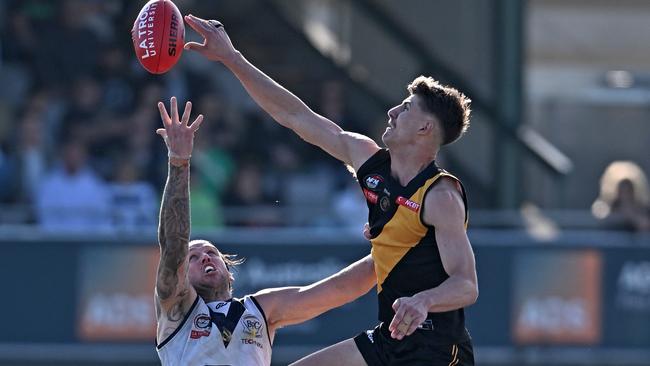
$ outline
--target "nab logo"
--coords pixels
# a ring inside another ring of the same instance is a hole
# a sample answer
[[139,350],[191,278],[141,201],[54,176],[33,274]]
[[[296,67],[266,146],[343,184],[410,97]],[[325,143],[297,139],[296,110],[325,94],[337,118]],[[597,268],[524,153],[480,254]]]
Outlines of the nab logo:
[[378,188],[383,181],[383,177],[375,174],[376,175],[371,175],[367,176],[364,180],[365,184],[369,189],[374,190]]

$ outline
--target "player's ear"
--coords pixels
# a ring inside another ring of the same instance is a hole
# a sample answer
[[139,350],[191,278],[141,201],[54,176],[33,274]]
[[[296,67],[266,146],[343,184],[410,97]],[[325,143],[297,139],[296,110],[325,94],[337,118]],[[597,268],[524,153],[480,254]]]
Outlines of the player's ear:
[[433,120],[425,120],[421,125],[418,131],[419,134],[425,135],[430,134],[434,131],[435,127],[435,124]]

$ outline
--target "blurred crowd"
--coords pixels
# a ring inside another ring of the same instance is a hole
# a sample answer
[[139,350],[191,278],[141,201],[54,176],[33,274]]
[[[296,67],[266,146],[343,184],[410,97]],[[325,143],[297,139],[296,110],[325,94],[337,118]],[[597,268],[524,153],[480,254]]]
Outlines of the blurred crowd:
[[[7,0],[0,3],[0,172],[0,225],[35,224],[46,230],[61,231],[96,230],[133,230],[156,225],[159,204],[167,168],[166,148],[154,131],[161,123],[155,103],[175,95],[180,101],[193,100],[194,114],[203,113],[206,120],[197,136],[193,158],[191,195],[193,227],[198,229],[225,226],[337,226],[358,233],[366,219],[365,202],[352,176],[336,161],[275,123],[248,97],[235,78],[223,68],[186,52],[177,66],[165,75],[150,75],[140,66],[134,54],[129,31],[143,3],[124,0]],[[603,228],[650,231],[650,192],[644,172],[632,162],[614,162],[602,175],[600,195],[592,206],[593,215]],[[346,107],[345,84],[335,78],[323,77],[308,102],[314,109],[350,130],[376,137],[377,133],[353,118]],[[210,18],[211,1],[177,0],[180,9],[194,9]],[[243,50],[254,50],[260,46],[251,40],[251,44],[237,44]],[[292,75],[294,83],[301,79]],[[290,90],[299,86],[288,84]]]
[[[25,0],[0,3],[0,82],[0,202],[0,224],[37,224],[47,230],[127,230],[156,225],[159,202],[166,175],[166,148],[154,131],[161,123],[155,103],[175,95],[180,101],[193,100],[195,113],[207,116],[195,143],[191,192],[193,227],[198,228],[232,225],[255,226],[310,225],[351,225],[359,232],[364,219],[364,202],[353,179],[340,164],[311,147],[277,125],[241,92],[233,92],[239,86],[222,68],[185,55],[177,67],[163,76],[148,75],[134,57],[129,31],[142,3],[117,0],[69,0],[63,1]],[[342,123],[346,118],[342,84],[335,80],[323,80],[317,110]]]

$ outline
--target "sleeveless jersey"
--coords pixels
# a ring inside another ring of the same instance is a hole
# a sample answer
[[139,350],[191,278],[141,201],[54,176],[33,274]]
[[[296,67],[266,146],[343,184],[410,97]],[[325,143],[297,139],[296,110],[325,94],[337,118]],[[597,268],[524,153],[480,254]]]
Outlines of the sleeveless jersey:
[[223,366],[227,365],[236,366],[256,366],[261,365],[268,366],[271,362],[271,343],[265,316],[263,311],[253,296],[246,296],[242,299],[232,299],[228,301],[217,301],[206,304],[202,298],[198,296],[188,313],[179,326],[171,335],[157,346],[157,351],[163,366]]
[[[424,224],[422,216],[425,195],[441,177],[450,177],[459,183],[465,205],[465,225],[467,225],[467,203],[464,189],[457,178],[440,168],[433,162],[409,182],[405,187],[392,177],[390,168],[391,160],[388,150],[382,149],[369,158],[358,170],[357,177],[367,202],[369,213],[368,221],[370,229],[372,248],[371,252],[375,265],[377,281],[379,321],[389,324],[394,316],[392,305],[397,298],[412,296],[422,291],[437,287],[449,277],[442,264],[435,236],[435,227]],[[464,309],[445,312],[429,313],[421,328],[431,330],[427,340],[433,344],[448,344],[461,342],[470,338],[464,324]],[[426,209],[436,209],[434,206]]]

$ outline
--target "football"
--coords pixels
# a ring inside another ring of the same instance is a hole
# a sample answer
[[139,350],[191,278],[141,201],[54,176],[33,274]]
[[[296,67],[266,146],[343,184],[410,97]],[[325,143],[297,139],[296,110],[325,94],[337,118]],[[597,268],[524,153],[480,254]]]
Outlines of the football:
[[136,56],[144,68],[152,74],[162,74],[171,69],[179,60],[183,51],[185,30],[182,16],[179,10],[171,0],[151,0],[144,5],[134,23],[131,33]]

